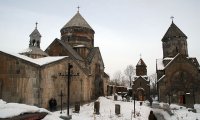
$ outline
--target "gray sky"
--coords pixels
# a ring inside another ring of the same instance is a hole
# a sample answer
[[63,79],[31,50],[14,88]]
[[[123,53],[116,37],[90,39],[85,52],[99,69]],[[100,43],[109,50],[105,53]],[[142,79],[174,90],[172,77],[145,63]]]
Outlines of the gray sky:
[[143,59],[147,66],[148,75],[155,73],[156,59],[163,57],[162,52],[162,44],[161,40],[171,23],[170,17],[174,16],[174,22],[188,37],[188,49],[190,57],[196,57],[200,61],[200,53],[198,49],[200,41],[200,0],[97,0],[24,0],[1,0],[0,3],[0,45],[0,49],[17,53],[28,47],[29,43],[29,35],[34,30],[36,20],[38,23],[38,29],[42,36],[41,47],[44,51],[55,38],[60,38],[60,29],[76,14],[78,4],[80,7],[80,13],[95,31],[95,46],[100,47],[105,66],[105,71],[112,77],[114,73],[120,70],[123,72],[127,65],[131,64],[135,66],[139,60],[141,53]]

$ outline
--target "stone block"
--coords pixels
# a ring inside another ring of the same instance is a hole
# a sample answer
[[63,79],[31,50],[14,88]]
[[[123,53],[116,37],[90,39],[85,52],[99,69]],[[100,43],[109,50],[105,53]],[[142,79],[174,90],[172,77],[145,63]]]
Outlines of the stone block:
[[97,114],[101,114],[99,113],[100,107],[100,102],[99,101],[95,101],[94,104],[94,113]]
[[116,115],[120,114],[120,105],[119,104],[115,104],[115,114],[118,114]]

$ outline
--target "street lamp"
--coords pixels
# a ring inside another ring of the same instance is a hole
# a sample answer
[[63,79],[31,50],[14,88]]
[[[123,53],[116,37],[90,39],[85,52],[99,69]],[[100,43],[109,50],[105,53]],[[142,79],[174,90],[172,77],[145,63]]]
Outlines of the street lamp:
[[134,119],[135,117],[135,91],[133,92],[134,98]]
[[72,66],[69,62],[68,65],[68,72],[67,70],[68,73],[67,74],[63,73],[65,74],[59,73],[59,76],[63,76],[66,77],[67,75],[68,81],[68,96],[67,100],[68,98],[67,103],[67,114],[69,117],[69,111],[70,97],[70,80],[72,76],[79,76],[79,73],[75,74],[72,73],[71,75],[71,69],[73,68],[73,64]]

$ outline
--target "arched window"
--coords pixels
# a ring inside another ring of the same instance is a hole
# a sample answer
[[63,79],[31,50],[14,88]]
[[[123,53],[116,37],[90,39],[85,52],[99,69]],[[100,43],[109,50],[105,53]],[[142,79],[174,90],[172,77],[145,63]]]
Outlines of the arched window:
[[32,46],[35,46],[35,41],[36,43],[35,39],[33,39],[32,44]]

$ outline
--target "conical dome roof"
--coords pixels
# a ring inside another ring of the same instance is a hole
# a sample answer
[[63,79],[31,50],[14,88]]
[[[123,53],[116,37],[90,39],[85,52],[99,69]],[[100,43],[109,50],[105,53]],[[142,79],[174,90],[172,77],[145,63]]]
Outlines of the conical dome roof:
[[175,25],[173,21],[172,20],[172,24],[170,26],[162,39],[162,41],[165,41],[172,37],[186,37],[187,39],[187,36]]
[[69,27],[75,27],[73,26],[82,27],[88,28],[92,30],[93,30],[91,27],[81,15],[78,11],[67,24],[66,23],[62,29]]
[[36,27],[34,30],[30,35],[30,37],[33,36],[37,35],[37,36],[41,37],[41,35]]
[[146,65],[142,59],[140,59],[137,64],[136,66],[145,66],[146,68]]

